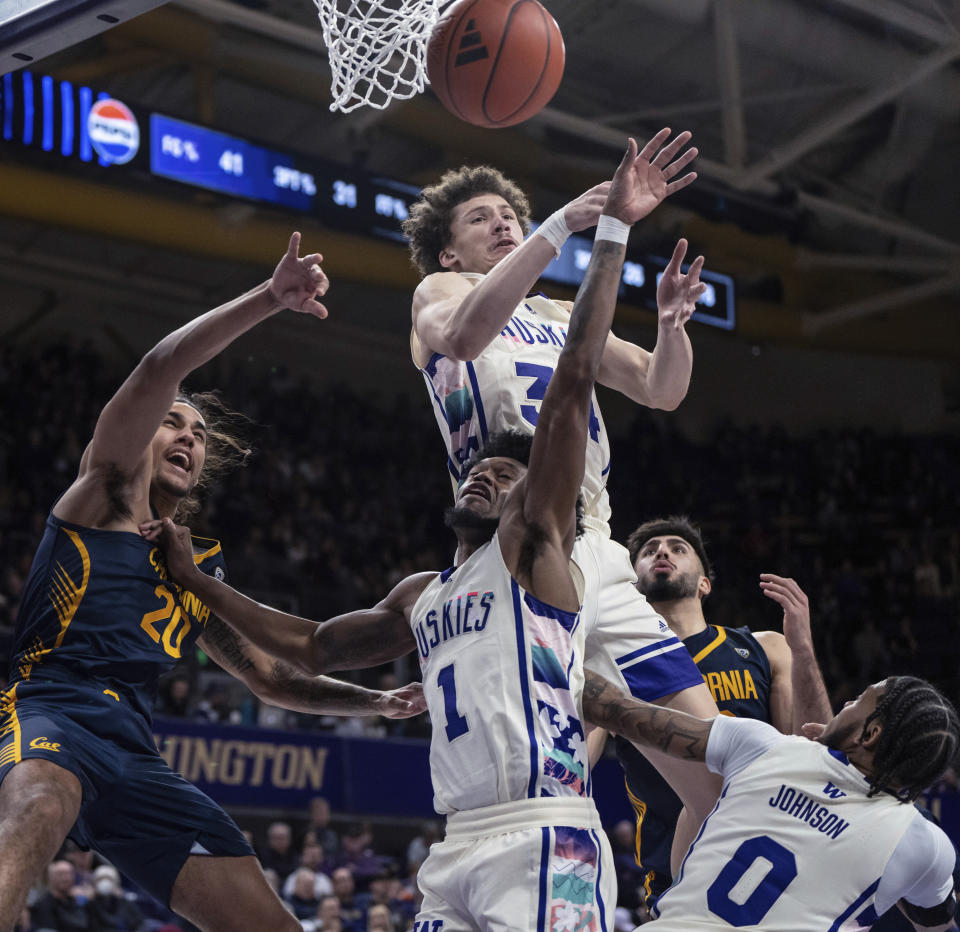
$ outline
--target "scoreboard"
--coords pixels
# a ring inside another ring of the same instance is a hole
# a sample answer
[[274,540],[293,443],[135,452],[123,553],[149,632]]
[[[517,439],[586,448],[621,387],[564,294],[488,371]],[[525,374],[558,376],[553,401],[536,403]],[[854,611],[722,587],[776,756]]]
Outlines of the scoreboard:
[[[106,175],[111,182],[128,184],[161,183],[182,184],[315,217],[327,227],[403,242],[400,226],[420,192],[416,186],[320,158],[284,150],[156,112],[147,112],[84,86],[22,71],[4,75],[0,87],[0,144],[32,149],[31,162]],[[625,302],[656,309],[656,285],[667,263],[666,258],[627,253],[619,294]],[[734,283],[730,277],[704,268],[700,278],[709,286],[693,318],[731,331],[735,326]],[[574,234],[542,278],[576,287],[582,280],[591,250],[592,239]]]

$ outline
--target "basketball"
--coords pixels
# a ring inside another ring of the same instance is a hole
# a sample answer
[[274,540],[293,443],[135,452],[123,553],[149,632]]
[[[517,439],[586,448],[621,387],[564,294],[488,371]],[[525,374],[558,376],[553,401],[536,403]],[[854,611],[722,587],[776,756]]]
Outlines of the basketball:
[[466,122],[482,127],[495,128],[515,125],[537,114],[554,95],[562,79],[565,57],[563,39],[556,21],[537,0],[458,0],[446,12],[434,29],[428,46],[426,59],[428,78],[434,91],[446,109]]

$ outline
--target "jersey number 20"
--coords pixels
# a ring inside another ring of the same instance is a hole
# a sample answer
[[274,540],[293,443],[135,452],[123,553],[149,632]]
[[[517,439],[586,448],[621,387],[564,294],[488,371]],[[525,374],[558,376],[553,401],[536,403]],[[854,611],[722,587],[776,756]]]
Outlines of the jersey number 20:
[[[165,652],[173,658],[179,658],[181,654],[181,645],[184,638],[191,628],[191,621],[176,603],[173,594],[164,586],[158,585],[155,590],[155,595],[166,603],[162,608],[146,613],[141,620],[140,625],[155,643],[161,644]],[[174,632],[182,620],[183,625],[174,639]],[[156,626],[163,622],[167,622],[161,633]]]

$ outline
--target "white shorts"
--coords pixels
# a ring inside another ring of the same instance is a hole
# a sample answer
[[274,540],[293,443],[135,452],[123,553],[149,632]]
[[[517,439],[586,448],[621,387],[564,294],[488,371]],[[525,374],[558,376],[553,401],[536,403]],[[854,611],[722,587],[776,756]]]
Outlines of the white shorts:
[[616,901],[616,883],[611,851],[592,800],[569,798],[526,799],[449,815],[445,840],[433,845],[417,877],[424,899],[414,925],[414,932],[587,932],[613,932]]
[[588,528],[574,544],[572,557],[584,576],[584,595],[581,617],[587,633],[584,666],[640,699],[654,701],[672,693],[703,683],[703,678],[683,644],[635,587],[637,579],[627,549],[599,531]]

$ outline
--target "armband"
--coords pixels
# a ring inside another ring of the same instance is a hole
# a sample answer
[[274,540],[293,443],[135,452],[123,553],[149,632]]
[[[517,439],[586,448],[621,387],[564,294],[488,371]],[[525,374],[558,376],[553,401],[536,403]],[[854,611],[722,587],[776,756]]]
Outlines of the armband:
[[552,214],[536,229],[535,233],[547,240],[553,247],[558,257],[564,244],[571,234],[564,217],[564,212],[562,208]]
[[615,242],[621,244],[626,244],[628,240],[630,229],[629,225],[612,216],[603,214],[599,219],[595,236],[595,240],[606,240]]

